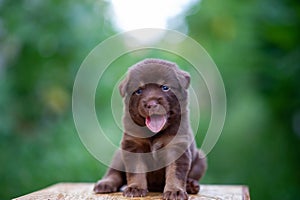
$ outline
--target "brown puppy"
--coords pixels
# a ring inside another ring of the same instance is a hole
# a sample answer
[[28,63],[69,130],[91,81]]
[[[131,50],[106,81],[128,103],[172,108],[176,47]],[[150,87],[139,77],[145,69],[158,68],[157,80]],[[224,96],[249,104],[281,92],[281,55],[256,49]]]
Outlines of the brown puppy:
[[148,191],[162,191],[164,199],[188,199],[187,193],[197,194],[199,190],[199,184],[198,182],[206,170],[206,160],[203,153],[197,149],[195,143],[189,120],[189,114],[187,106],[188,102],[188,95],[187,91],[190,82],[190,78],[189,74],[179,69],[176,64],[166,61],[158,59],[147,59],[138,63],[129,69],[127,76],[121,83],[119,87],[120,93],[124,101],[124,114],[123,118],[124,132],[121,144],[122,150],[117,151],[110,168],[104,177],[95,184],[94,191],[97,193],[104,193],[115,192],[119,190],[121,186],[128,184],[122,195],[129,197],[138,197],[145,196]]

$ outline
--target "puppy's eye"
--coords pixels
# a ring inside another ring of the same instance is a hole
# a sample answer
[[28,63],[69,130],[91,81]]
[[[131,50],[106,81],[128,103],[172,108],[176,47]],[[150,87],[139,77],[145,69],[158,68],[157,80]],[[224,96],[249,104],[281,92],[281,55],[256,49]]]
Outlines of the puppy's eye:
[[135,94],[138,95],[142,94],[142,89],[139,89],[135,91]]
[[168,86],[163,85],[161,86],[162,90],[162,91],[166,92],[167,90],[168,92],[170,88]]

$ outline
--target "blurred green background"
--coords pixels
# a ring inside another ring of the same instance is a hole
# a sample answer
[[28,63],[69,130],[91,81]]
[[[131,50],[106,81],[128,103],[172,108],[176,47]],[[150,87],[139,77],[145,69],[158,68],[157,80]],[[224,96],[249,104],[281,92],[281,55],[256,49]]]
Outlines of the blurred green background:
[[[212,152],[208,155],[209,167],[207,173],[202,182],[206,184],[243,184],[249,186],[252,199],[298,199],[300,186],[300,82],[300,6],[298,0],[271,0],[235,1],[204,0],[195,4],[179,15],[184,21],[186,33],[200,43],[209,53],[219,68],[225,84],[227,95],[227,117],[222,135]],[[7,199],[19,196],[45,187],[58,182],[94,182],[102,176],[107,168],[91,156],[80,141],[73,122],[71,106],[72,90],[74,79],[82,61],[97,44],[120,31],[114,24],[110,1],[48,0],[0,0],[0,7],[0,189],[0,199]],[[117,74],[126,71],[127,63],[135,63],[134,59],[125,61],[122,70],[114,68]],[[101,112],[109,112],[100,99],[96,109]],[[176,26],[177,17],[169,21],[170,27]],[[112,86],[107,83],[107,91]]]

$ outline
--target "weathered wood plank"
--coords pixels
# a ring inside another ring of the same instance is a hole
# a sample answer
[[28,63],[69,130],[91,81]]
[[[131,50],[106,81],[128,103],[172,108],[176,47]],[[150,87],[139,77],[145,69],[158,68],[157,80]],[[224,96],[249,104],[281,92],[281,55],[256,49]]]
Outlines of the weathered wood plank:
[[[161,199],[162,195],[161,193],[148,193],[147,197],[139,198],[127,198],[123,197],[121,192],[109,194],[96,194],[92,192],[93,184],[91,183],[59,183],[44,189],[14,199],[17,200],[38,200],[42,199],[49,200],[78,200],[82,199],[87,200],[119,200],[117,199],[126,200],[124,199],[136,200],[140,199],[147,200],[156,200]],[[189,195],[189,200],[250,200],[250,198],[247,186],[235,185],[230,186],[226,185],[202,185],[199,194],[195,195]]]

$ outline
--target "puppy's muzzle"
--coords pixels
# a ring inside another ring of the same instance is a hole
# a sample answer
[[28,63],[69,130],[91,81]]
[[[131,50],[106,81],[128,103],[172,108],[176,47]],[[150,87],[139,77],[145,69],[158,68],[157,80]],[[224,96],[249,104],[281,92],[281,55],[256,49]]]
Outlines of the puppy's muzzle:
[[143,102],[143,109],[146,114],[146,118],[145,123],[146,125],[151,131],[156,133],[162,130],[167,120],[167,112],[165,108],[160,104],[159,100],[162,100],[158,98],[155,99],[153,98],[150,99],[141,101]]
[[150,116],[155,114],[156,115],[164,115],[166,114],[166,110],[159,102],[159,100],[153,99],[149,100],[143,100],[143,108],[145,112],[146,114],[147,112],[147,116]]

